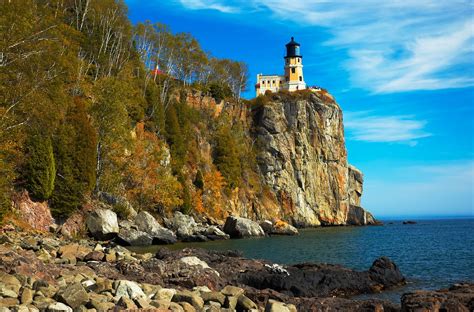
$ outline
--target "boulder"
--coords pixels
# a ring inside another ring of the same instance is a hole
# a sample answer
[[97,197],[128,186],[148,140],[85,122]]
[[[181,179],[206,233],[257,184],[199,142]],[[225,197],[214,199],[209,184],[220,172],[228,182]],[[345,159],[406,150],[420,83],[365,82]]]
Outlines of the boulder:
[[258,223],[248,219],[234,216],[229,216],[226,220],[224,227],[224,232],[228,234],[234,238],[240,238],[256,236],[264,236],[265,234],[263,230]]
[[198,257],[194,256],[187,256],[189,257],[184,257],[180,259],[180,261],[190,266],[199,266],[203,268],[204,269],[210,269],[209,265],[204,261],[200,260]]
[[73,309],[70,307],[60,302],[57,302],[50,304],[47,309],[48,312],[73,312]]
[[84,304],[88,302],[89,298],[88,294],[84,288],[78,281],[77,283],[70,284],[70,285],[59,291],[56,295],[56,300],[68,305],[71,308],[75,309]]
[[145,211],[140,211],[137,215],[134,222],[137,227],[137,229],[146,233],[153,237],[153,244],[172,244],[177,241],[176,236],[171,230],[167,229],[160,225],[154,217],[149,213]]
[[271,232],[273,228],[273,224],[272,222],[268,220],[263,220],[265,221],[260,222],[260,226],[261,226],[265,233],[270,234],[270,232]]
[[111,210],[107,209],[97,209],[89,214],[86,220],[86,224],[89,231],[94,238],[101,240],[105,240],[110,239],[114,237],[118,234],[119,230],[118,222],[116,213]]
[[204,305],[204,302],[202,298],[197,294],[193,292],[187,290],[183,290],[181,291],[177,291],[175,295],[173,296],[172,301],[175,302],[186,302],[192,305],[196,310],[201,311]]
[[153,241],[153,237],[147,233],[136,229],[132,227],[127,228],[125,227],[121,227],[118,236],[118,242],[123,245],[130,246],[145,246],[152,245]]
[[218,227],[214,225],[206,226],[202,234],[206,236],[208,239],[213,240],[220,240],[229,239],[230,237],[229,235],[224,232]]
[[299,233],[297,229],[293,226],[286,222],[281,220],[279,220],[274,223],[270,232],[270,234],[279,235],[298,235]]
[[61,256],[61,258],[72,260],[71,262],[73,262],[77,259],[81,261],[92,251],[92,249],[82,245],[76,244],[69,244],[67,245],[61,246],[59,249],[59,253]]
[[371,279],[385,286],[384,288],[400,285],[405,283],[405,279],[401,272],[396,264],[387,257],[380,257],[374,261],[368,272]]
[[282,302],[277,301],[272,299],[269,299],[265,307],[265,312],[297,312],[297,310],[295,306],[291,304],[286,304]]
[[194,235],[196,231],[197,224],[193,217],[176,211],[171,219],[166,220],[166,225],[171,229],[175,231],[179,239],[185,239],[189,237]]
[[117,282],[116,293],[115,293],[117,298],[125,297],[126,298],[134,299],[146,296],[142,289],[140,287],[136,282],[124,280],[121,280]]

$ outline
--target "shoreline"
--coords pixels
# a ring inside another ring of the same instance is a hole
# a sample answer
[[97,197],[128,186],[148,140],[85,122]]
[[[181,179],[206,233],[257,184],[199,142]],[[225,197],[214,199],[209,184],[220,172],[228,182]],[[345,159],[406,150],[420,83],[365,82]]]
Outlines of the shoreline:
[[[164,247],[155,254],[136,254],[109,241],[100,242],[87,239],[69,239],[48,233],[32,233],[8,231],[0,235],[0,273],[5,289],[12,290],[1,293],[0,306],[15,311],[23,309],[46,311],[94,311],[149,309],[160,311],[267,311],[318,311],[324,308],[342,311],[378,311],[381,307],[386,311],[399,311],[404,306],[377,299],[355,299],[351,296],[380,292],[402,284],[406,281],[395,264],[386,258],[377,259],[367,271],[354,271],[340,265],[307,263],[284,266],[263,260],[243,258],[237,251],[221,252],[188,248],[172,251]],[[415,299],[420,300],[430,295],[406,295],[405,301],[413,303]],[[474,290],[474,283],[463,286],[457,285],[455,289]],[[445,296],[451,299],[450,291]]]

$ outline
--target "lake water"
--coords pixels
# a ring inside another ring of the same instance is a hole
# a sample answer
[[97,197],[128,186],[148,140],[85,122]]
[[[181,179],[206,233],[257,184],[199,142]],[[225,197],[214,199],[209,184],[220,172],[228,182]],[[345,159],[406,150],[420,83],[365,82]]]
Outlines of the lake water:
[[[415,289],[439,289],[460,281],[474,281],[474,219],[464,219],[462,220],[418,220],[417,224],[403,225],[401,221],[387,221],[384,226],[352,227],[326,227],[301,230],[299,236],[275,236],[271,237],[208,242],[204,243],[180,243],[167,248],[176,249],[187,247],[193,247],[217,250],[227,250],[232,249],[242,251],[245,257],[271,260],[276,263],[287,264],[293,264],[303,262],[311,262],[340,264],[358,270],[367,270],[375,259],[381,256],[388,256],[399,266],[401,271],[408,278],[408,285],[376,296],[382,298],[398,301],[400,296],[404,292]],[[134,249],[136,251],[155,251],[163,246],[150,247]]]

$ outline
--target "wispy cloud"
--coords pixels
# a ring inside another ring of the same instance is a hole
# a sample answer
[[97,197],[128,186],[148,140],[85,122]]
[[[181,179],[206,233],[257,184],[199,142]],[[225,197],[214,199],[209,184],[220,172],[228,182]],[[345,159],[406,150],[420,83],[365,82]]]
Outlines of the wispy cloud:
[[219,12],[226,13],[236,13],[240,11],[238,7],[230,5],[225,4],[225,1],[199,0],[179,0],[181,4],[185,7],[189,9],[195,10],[199,10],[203,9],[221,11]]
[[420,90],[431,90],[474,86],[473,62],[474,52],[474,2],[469,0],[440,1],[434,0],[402,1],[384,1],[364,0],[355,2],[337,1],[332,2],[319,0],[250,0],[246,1],[238,0],[229,1],[219,0],[208,1],[196,0],[180,0],[186,7],[194,9],[214,9],[227,13],[255,11],[270,12],[276,19],[289,21],[307,26],[325,27],[332,37],[323,44],[347,50],[348,60],[344,63],[354,86],[364,88],[377,93],[387,93]]
[[373,115],[367,111],[362,112],[346,112],[344,119],[345,128],[347,131],[349,139],[360,141],[373,142],[402,143],[413,146],[417,144],[417,140],[423,138],[431,136],[432,135],[424,130],[427,121],[416,120],[413,116],[398,115],[392,116],[387,116]]

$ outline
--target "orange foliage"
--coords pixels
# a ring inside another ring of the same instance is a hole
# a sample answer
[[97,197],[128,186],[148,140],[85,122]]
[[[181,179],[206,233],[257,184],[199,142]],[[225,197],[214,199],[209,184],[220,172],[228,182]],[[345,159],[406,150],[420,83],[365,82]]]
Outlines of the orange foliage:
[[217,170],[206,173],[204,176],[204,189],[207,195],[208,195],[207,200],[207,206],[211,210],[206,212],[211,216],[215,218],[223,218],[222,199],[222,192],[226,184],[225,179],[218,170]]
[[193,204],[194,208],[197,213],[202,214],[206,211],[205,210],[202,199],[202,192],[201,190],[197,190],[197,191],[194,195],[193,200]]
[[145,131],[143,123],[138,123],[136,129],[137,137],[130,157],[127,166],[127,193],[128,197],[138,209],[157,209],[161,212],[169,212],[174,208],[182,204],[181,194],[182,186],[162,163],[165,157],[164,149],[160,147],[163,146],[154,133]]

